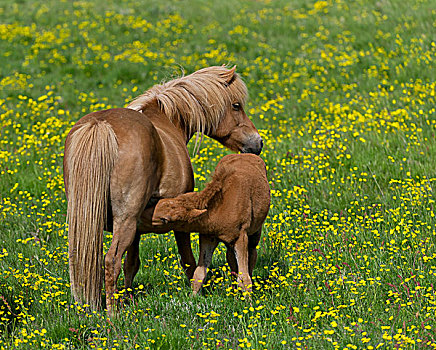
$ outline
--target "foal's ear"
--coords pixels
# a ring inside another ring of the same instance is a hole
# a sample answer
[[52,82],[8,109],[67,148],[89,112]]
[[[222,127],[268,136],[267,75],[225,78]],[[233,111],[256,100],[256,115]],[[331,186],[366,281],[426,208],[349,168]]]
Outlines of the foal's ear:
[[191,219],[197,218],[198,217],[207,212],[207,209],[192,209],[191,211],[190,209],[189,215]]

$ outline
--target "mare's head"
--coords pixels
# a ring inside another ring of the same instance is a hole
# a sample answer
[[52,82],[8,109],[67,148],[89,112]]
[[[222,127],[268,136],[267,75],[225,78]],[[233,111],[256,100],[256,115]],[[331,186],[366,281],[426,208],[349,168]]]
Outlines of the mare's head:
[[228,148],[236,152],[260,154],[263,144],[263,142],[255,126],[247,116],[244,110],[244,106],[247,98],[247,90],[245,85],[236,72],[236,67],[229,69],[222,67],[215,67],[221,70],[219,75],[221,79],[221,83],[224,87],[225,102],[222,109],[222,115],[218,123],[215,128],[209,131],[207,135],[215,139]]
[[244,107],[247,96],[247,88],[236,72],[236,67],[229,69],[222,66],[212,66],[197,71],[187,76],[172,80],[161,85],[154,86],[129,104],[128,108],[143,111],[151,100],[156,99],[162,110],[175,126],[181,129],[184,133],[187,141],[196,133],[201,133],[213,138],[235,152],[260,154],[263,144],[262,139],[254,125],[244,112]]
[[197,218],[203,214],[208,210],[206,209],[200,209],[196,208],[193,204],[189,202],[189,199],[184,197],[191,195],[189,193],[175,198],[163,199],[159,200],[155,207],[153,214],[152,220],[152,224],[156,226],[164,225],[169,224],[177,224],[190,223]]

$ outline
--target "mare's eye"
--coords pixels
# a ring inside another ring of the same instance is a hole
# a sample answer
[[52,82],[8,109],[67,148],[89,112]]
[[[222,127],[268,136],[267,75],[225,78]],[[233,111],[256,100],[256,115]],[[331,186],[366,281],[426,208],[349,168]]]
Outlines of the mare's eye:
[[168,223],[168,219],[163,217],[162,216],[161,220],[163,224],[167,224]]
[[235,111],[239,111],[241,108],[241,104],[237,102],[232,104],[232,107]]

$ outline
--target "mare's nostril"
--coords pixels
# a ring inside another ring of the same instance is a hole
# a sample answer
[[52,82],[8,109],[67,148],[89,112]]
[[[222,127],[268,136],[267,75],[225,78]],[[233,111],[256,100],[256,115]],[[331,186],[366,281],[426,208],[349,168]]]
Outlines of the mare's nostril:
[[257,155],[259,155],[261,152],[262,148],[260,147],[250,147],[246,149],[243,153],[251,153]]
[[255,134],[250,137],[245,145],[241,150],[242,153],[250,153],[258,155],[261,153],[263,146],[263,141],[259,134]]

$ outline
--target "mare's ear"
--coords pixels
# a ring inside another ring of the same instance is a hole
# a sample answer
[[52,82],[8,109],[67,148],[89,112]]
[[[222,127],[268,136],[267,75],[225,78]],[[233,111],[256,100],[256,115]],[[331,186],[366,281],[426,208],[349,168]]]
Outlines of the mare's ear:
[[193,219],[198,217],[202,215],[207,212],[207,209],[192,209],[189,211],[189,215],[190,219]]
[[236,69],[236,65],[235,65],[225,73],[224,77],[225,79],[225,83],[227,86],[231,84],[235,79]]

